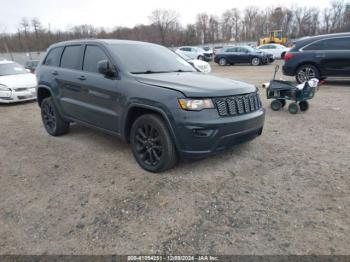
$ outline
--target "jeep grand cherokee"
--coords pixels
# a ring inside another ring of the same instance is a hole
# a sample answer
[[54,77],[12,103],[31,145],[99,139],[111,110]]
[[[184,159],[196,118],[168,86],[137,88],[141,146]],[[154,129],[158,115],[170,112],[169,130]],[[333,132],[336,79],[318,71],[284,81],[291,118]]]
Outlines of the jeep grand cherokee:
[[257,89],[254,85],[200,73],[184,60],[163,46],[142,42],[118,40],[80,40],[54,44],[48,50],[46,57],[37,69],[38,86],[37,93],[44,127],[50,135],[57,136],[67,133],[71,122],[75,122],[117,135],[129,142],[136,160],[143,169],[153,172],[164,171],[174,166],[179,158],[199,158],[225,149],[242,142],[250,140],[261,134],[264,122],[264,113]]

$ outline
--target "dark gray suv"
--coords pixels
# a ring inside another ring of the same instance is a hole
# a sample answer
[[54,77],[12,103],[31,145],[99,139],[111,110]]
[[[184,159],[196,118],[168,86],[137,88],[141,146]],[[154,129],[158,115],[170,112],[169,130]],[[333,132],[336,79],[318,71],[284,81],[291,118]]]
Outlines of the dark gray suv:
[[257,88],[252,85],[228,79],[203,74],[197,71],[183,59],[165,47],[143,42],[116,40],[78,40],[55,44],[50,47],[45,58],[36,71],[38,82],[37,94],[44,126],[49,134],[55,136],[67,133],[71,122],[83,124],[118,136],[129,142],[136,160],[144,169],[153,172],[159,172],[173,167],[179,158],[199,158],[231,147],[236,144],[253,139],[262,133],[264,121],[264,113]]

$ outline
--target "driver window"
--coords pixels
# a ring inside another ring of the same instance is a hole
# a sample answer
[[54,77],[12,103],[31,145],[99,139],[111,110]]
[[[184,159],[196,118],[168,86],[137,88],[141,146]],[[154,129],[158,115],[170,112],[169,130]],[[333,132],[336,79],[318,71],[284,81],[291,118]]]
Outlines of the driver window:
[[98,73],[98,62],[102,60],[108,60],[108,58],[104,52],[100,47],[92,45],[87,45],[86,48],[84,57],[83,70],[84,71],[95,73]]

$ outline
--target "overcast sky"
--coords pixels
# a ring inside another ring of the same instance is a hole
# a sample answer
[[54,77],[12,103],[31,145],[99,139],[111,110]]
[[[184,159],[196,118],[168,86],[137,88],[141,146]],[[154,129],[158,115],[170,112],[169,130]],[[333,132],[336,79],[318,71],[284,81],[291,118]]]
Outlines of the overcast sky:
[[181,16],[180,17],[181,24],[193,23],[195,19],[195,15],[200,12],[207,12],[213,14],[220,15],[224,10],[235,7],[242,9],[247,6],[256,5],[261,7],[272,6],[291,6],[292,4],[302,6],[316,6],[322,8],[327,7],[330,1],[328,0],[293,0],[289,1],[285,0],[265,0],[261,1],[239,0],[200,0],[202,1],[189,0],[98,0],[0,0],[0,32],[15,32],[22,17],[32,18],[37,16],[46,28],[50,24],[52,30],[59,29],[66,29],[73,25],[84,24],[91,24],[98,27],[102,26],[108,29],[112,29],[116,26],[124,26],[131,27],[137,24],[145,23],[149,23],[148,17],[152,10],[157,8],[172,9],[177,10]]

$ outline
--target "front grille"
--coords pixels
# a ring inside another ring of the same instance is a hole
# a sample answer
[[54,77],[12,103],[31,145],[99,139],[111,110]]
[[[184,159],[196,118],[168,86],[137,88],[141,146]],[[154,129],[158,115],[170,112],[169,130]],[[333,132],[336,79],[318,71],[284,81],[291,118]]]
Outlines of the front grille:
[[216,106],[218,112],[220,116],[230,116],[244,114],[252,112],[259,110],[262,106],[258,93],[252,93],[248,94],[228,97],[217,98],[213,99]]
[[31,88],[27,88],[25,87],[23,88],[18,88],[14,89],[16,93],[17,92],[20,92],[25,91]]

